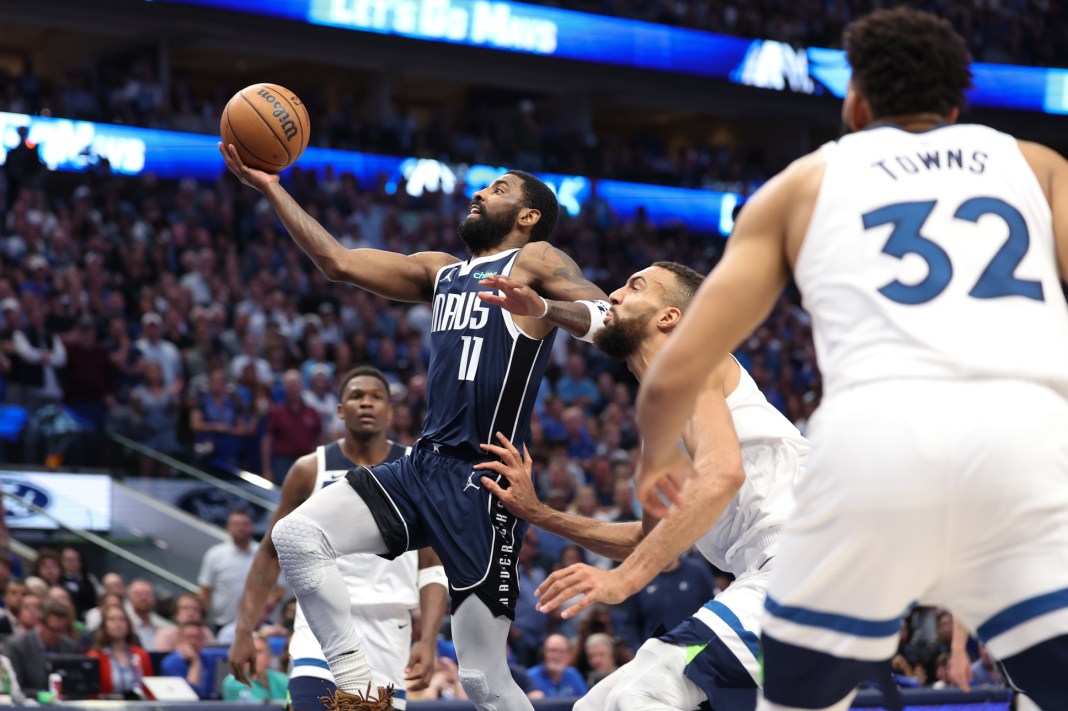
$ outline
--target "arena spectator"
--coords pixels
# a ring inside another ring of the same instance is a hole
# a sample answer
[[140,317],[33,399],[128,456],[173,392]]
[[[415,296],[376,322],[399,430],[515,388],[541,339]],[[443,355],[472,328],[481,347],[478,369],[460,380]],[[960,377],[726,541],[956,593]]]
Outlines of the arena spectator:
[[159,363],[163,372],[164,382],[169,385],[182,380],[182,365],[180,353],[175,344],[163,338],[162,319],[157,312],[148,312],[141,318],[142,332],[142,337],[136,341],[135,345],[143,358]]
[[140,698],[142,678],[154,674],[149,654],[138,643],[138,637],[132,627],[130,619],[121,605],[108,605],[102,610],[103,623],[96,632],[88,655],[98,659],[101,679],[101,694],[107,696],[114,695],[126,698]]
[[270,464],[270,470],[265,476],[280,485],[296,459],[315,449],[319,444],[322,425],[319,414],[305,403],[303,396],[303,382],[300,373],[294,370],[286,373],[284,377],[284,400],[272,407],[268,416],[267,429],[262,445],[262,461]]
[[147,580],[135,579],[128,585],[127,598],[125,608],[140,642],[140,646],[150,652],[156,651],[155,646],[156,636],[161,629],[175,626],[172,622],[155,612],[156,601],[155,592],[151,584]]
[[567,372],[557,382],[554,391],[567,406],[576,406],[588,413],[592,413],[600,404],[600,395],[595,383],[586,373],[587,368],[585,359],[580,354],[572,354],[567,361]]
[[75,642],[68,636],[71,621],[71,614],[65,606],[49,599],[41,605],[40,619],[32,629],[9,640],[7,647],[7,652],[16,676],[24,692],[32,696],[38,692],[47,689],[48,668],[47,659],[58,654],[73,654],[78,652]]
[[598,682],[616,670],[619,666],[619,662],[616,657],[616,646],[612,637],[604,633],[596,633],[586,638],[582,647],[590,670],[586,676],[587,685],[592,688]]
[[233,674],[226,675],[222,685],[222,697],[223,701],[266,702],[270,701],[285,703],[288,698],[288,678],[286,674],[274,668],[274,662],[270,647],[264,638],[256,636],[254,640],[256,651],[255,673],[250,675],[251,687],[237,681]]
[[202,638],[207,645],[215,642],[215,637],[211,629],[207,626],[205,618],[205,609],[199,596],[189,593],[183,593],[176,598],[173,619],[176,626],[162,629],[157,632],[155,639],[155,651],[168,653],[174,651],[178,644],[180,626],[191,621],[202,626]]
[[651,638],[659,627],[670,631],[714,596],[715,583],[711,570],[705,561],[687,556],[683,556],[672,563],[639,592],[624,603],[626,613],[624,627],[619,631],[631,649],[637,649],[643,641]]
[[32,567],[32,575],[44,581],[48,587],[60,584],[62,573],[62,568],[60,555],[56,550],[49,548],[43,548],[38,551]]
[[120,604],[124,604],[127,597],[126,583],[120,574],[113,572],[108,572],[101,579],[101,594],[97,600],[97,605],[85,613],[86,630],[95,631],[99,626],[101,621],[102,603],[108,593],[118,596]]
[[160,663],[160,674],[166,676],[180,677],[185,679],[196,692],[200,699],[210,699],[214,694],[216,656],[203,654],[205,645],[200,625],[193,622],[188,622],[180,625],[178,643],[176,649],[164,657]]
[[60,553],[61,570],[60,583],[70,594],[79,619],[83,619],[85,615],[97,602],[99,583],[93,575],[85,571],[81,555],[77,549],[70,547],[64,547]]
[[26,324],[13,332],[12,341],[16,358],[12,383],[20,385],[18,399],[14,401],[24,405],[31,411],[47,404],[61,401],[63,396],[62,388],[56,372],[67,365],[67,354],[61,338],[46,325],[46,307],[36,298],[27,296],[24,301]]
[[588,688],[579,671],[568,663],[571,656],[571,648],[567,637],[561,634],[551,634],[545,641],[543,647],[544,661],[528,670],[528,674],[536,689],[543,693],[546,698],[571,697],[581,697],[587,693]]
[[[200,600],[207,611],[207,623],[217,629],[234,622],[246,578],[259,545],[252,537],[252,520],[248,512],[243,509],[235,509],[228,515],[226,528],[231,540],[214,545],[205,553],[198,579]],[[270,603],[271,608],[280,598],[283,590],[278,587]]]
[[25,634],[35,629],[39,622],[41,617],[41,613],[42,597],[38,594],[30,591],[27,586],[27,590],[23,595],[19,606],[14,633],[16,634]]
[[[177,452],[179,447],[176,437],[182,385],[179,380],[168,386],[164,384],[162,367],[156,360],[143,361],[143,383],[135,387],[130,394],[130,400],[136,423],[132,428],[134,439],[144,446],[161,453],[170,454]],[[139,455],[141,476],[159,476],[165,469],[165,465],[152,457]]]
[[26,592],[26,586],[21,580],[14,578],[9,578],[3,587],[3,606],[0,610],[0,634],[9,636],[20,632],[18,618],[23,596]]
[[216,368],[208,374],[208,385],[206,391],[194,394],[190,409],[190,426],[195,436],[199,453],[221,463],[236,467],[240,453],[241,439],[250,429],[250,418],[244,405],[228,385],[222,368]]
[[972,680],[971,682],[973,686],[992,686],[1003,687],[1006,685],[1005,678],[998,663],[991,657],[985,645],[981,644],[979,648],[980,658],[972,664]]
[[39,186],[42,178],[46,172],[46,168],[40,157],[38,146],[29,142],[28,138],[29,130],[27,126],[19,126],[16,130],[18,137],[18,143],[12,148],[8,149],[4,165],[4,172],[7,182],[7,199],[9,204],[13,203],[18,199],[23,188],[30,188]]

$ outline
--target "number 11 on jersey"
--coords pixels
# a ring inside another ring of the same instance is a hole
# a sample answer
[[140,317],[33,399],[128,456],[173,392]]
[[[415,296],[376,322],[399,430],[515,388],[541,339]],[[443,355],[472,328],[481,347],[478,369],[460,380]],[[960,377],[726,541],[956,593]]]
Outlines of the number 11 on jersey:
[[462,353],[461,353],[458,380],[473,381],[477,371],[484,338],[480,337],[462,336]]

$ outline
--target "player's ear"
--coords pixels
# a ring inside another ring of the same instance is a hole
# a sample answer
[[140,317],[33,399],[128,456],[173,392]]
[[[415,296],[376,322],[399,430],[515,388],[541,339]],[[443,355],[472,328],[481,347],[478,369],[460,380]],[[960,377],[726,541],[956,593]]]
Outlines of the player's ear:
[[520,211],[518,218],[518,222],[522,227],[531,228],[540,220],[541,214],[539,210],[532,208],[525,208]]
[[682,314],[681,310],[673,306],[668,306],[661,312],[657,322],[659,329],[664,332],[670,331],[677,326],[681,318]]
[[959,118],[960,112],[960,107],[953,107],[946,116],[945,120],[947,124],[955,124]]

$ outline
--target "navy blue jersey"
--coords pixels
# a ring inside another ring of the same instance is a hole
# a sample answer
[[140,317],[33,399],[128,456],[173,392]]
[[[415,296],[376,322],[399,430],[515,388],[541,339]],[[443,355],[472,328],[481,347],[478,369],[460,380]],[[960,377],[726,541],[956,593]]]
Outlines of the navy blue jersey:
[[[316,457],[317,469],[314,489],[323,488],[343,478],[348,471],[354,467],[359,466],[345,455],[340,446],[340,439],[324,445],[320,445],[316,450]],[[391,448],[382,462],[393,462],[411,451],[411,449],[390,440]]]
[[477,283],[487,276],[509,274],[519,253],[518,248],[442,267],[436,276],[427,393],[427,410],[422,433],[423,441],[469,452],[473,456],[483,455],[478,444],[495,441],[494,434],[498,430],[516,444],[528,438],[532,408],[549,359],[555,328],[544,340],[533,339],[520,332],[509,312],[477,299],[477,292],[486,290]]

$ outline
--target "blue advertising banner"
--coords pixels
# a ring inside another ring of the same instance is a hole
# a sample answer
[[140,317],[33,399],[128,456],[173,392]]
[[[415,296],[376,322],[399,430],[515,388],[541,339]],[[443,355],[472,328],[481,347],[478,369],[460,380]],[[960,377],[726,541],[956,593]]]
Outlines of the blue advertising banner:
[[[18,127],[28,126],[28,141],[37,146],[42,159],[50,170],[81,172],[97,169],[106,158],[113,173],[128,175],[151,173],[166,179],[192,178],[213,179],[226,168],[217,148],[219,137],[160,130],[0,112],[0,164],[6,161],[7,151],[19,144]],[[393,192],[403,183],[408,193],[416,197],[424,191],[451,191],[461,184],[468,196],[494,181],[507,168],[484,165],[457,165],[429,159],[409,158],[309,147],[298,163],[302,169],[322,171],[328,164],[338,173],[352,173],[362,187],[370,189],[385,175],[387,188]],[[620,217],[629,218],[643,208],[653,223],[678,222],[694,230],[728,234],[733,226],[733,210],[740,200],[737,194],[604,180],[597,182],[597,195]],[[577,217],[592,193],[592,181],[587,177],[536,172],[554,190],[564,210]]]
[[[782,42],[742,38],[633,20],[497,0],[275,0],[155,0],[272,16],[326,26],[499,50],[722,79],[749,86],[806,94],[843,96],[850,73],[843,51],[819,48],[797,48]],[[974,106],[1068,114],[1068,70],[1063,69],[974,63],[975,86],[967,97]]]

